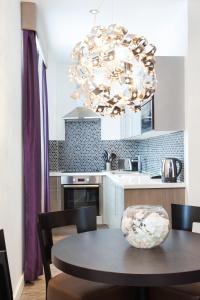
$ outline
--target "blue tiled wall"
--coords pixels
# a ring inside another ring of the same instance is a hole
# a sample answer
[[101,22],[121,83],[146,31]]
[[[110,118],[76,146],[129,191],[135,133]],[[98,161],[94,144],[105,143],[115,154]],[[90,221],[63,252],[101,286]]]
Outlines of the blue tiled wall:
[[101,127],[100,120],[95,121],[66,121],[65,126],[65,141],[50,141],[50,170],[57,170],[59,169],[68,171],[66,172],[87,171],[99,171],[104,170],[105,165],[103,155],[104,150],[107,150],[109,153],[114,152],[117,156],[117,158],[113,163],[113,169],[117,169],[117,159],[125,157],[129,158],[133,158],[137,151],[136,146],[132,141],[101,141]]
[[[49,141],[49,152],[50,170],[54,171],[59,170],[64,170],[68,172],[85,171],[100,171],[104,169],[103,151],[105,150],[116,153],[117,158],[134,158],[135,155],[141,155],[142,161],[143,171],[152,173],[153,174],[159,174],[160,172],[161,160],[166,157],[177,157],[184,163],[184,136],[183,132],[179,132],[158,137],[151,138],[146,140],[135,141],[131,140],[117,141],[101,141],[101,127],[100,120],[94,121],[65,121],[65,141]],[[113,169],[117,169],[117,160],[115,160],[113,164]],[[184,180],[184,171],[181,172],[181,180]]]
[[181,181],[185,180],[184,179],[184,132],[176,132],[171,134],[167,134],[162,136],[151,138],[145,140],[141,140],[136,142],[138,146],[137,149],[138,153],[142,158],[142,163],[143,171],[148,172],[154,175],[158,175],[160,173],[161,163],[162,159],[169,157],[176,157],[182,161],[183,167],[180,177]]

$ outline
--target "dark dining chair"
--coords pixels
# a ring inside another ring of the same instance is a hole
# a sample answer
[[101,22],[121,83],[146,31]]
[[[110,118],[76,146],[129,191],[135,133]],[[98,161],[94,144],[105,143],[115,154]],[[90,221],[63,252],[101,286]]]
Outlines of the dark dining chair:
[[0,300],[13,300],[13,294],[11,281],[10,274],[9,266],[8,261],[7,254],[5,241],[4,232],[3,230],[0,230]]
[[[159,299],[166,300],[200,300],[200,282],[199,283],[188,284],[184,285],[173,286],[162,288],[150,288],[150,300],[161,300]],[[190,231],[192,231],[192,226],[193,222],[200,222],[200,207],[185,205],[173,204],[171,205],[172,219],[172,229]]]
[[45,276],[46,282],[46,299],[49,300],[113,300],[111,299],[120,300],[126,299],[129,300],[133,299],[133,289],[128,287],[121,287],[88,281],[63,273],[58,274],[54,277],[52,277],[50,265],[51,265],[51,249],[53,245],[53,240],[52,229],[71,225],[75,225],[77,229],[77,233],[92,231],[97,229],[96,220],[96,207],[83,207],[78,209],[72,209],[61,211],[40,214],[38,218],[38,231]]
[[200,207],[185,205],[176,204],[172,204],[171,206],[172,218],[172,229],[188,231],[192,231],[192,228],[193,222],[200,222]]

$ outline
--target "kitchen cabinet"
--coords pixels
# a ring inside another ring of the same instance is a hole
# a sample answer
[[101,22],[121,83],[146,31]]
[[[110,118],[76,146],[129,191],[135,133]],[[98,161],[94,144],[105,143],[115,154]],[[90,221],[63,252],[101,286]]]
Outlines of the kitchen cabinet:
[[141,112],[134,113],[127,109],[123,115],[114,119],[109,117],[102,117],[101,122],[101,136],[102,140],[137,139],[143,139],[176,131],[180,131],[185,129],[184,106],[184,57],[162,56],[157,56],[155,65],[157,77],[157,85],[154,97],[154,111],[153,115],[154,123],[154,129],[143,133],[141,129]]
[[184,130],[184,95],[185,93],[184,88],[185,84],[184,79],[184,57],[168,57],[164,56],[162,57],[157,57],[156,64],[156,72],[158,81],[156,90],[155,95],[154,112],[154,116],[155,130],[166,131],[164,130],[170,131],[168,130],[175,131]]
[[106,176],[104,176],[103,181],[103,223],[108,224],[112,223],[111,222],[112,215],[114,214],[114,196],[115,192],[114,189],[114,185],[112,181]]
[[121,117],[119,117],[113,118],[108,116],[106,117],[102,117],[101,120],[101,140],[117,140],[121,139]]
[[120,227],[121,225],[121,221],[124,209],[124,189],[121,187],[117,185],[115,185],[115,203],[116,207],[115,216],[115,227]]
[[109,178],[106,175],[103,180],[103,223],[108,225],[111,228],[119,228],[120,226],[122,216],[124,208],[124,193],[123,188],[120,187],[116,184]]
[[134,112],[130,113],[132,114],[132,122],[131,126],[132,130],[132,137],[134,137],[140,135],[141,135],[141,111],[137,111],[139,112]]
[[151,188],[147,188],[145,189],[128,189],[124,190],[124,207],[127,208],[128,206],[135,205],[158,205],[164,207],[168,214],[171,221],[171,205],[172,203],[185,205],[185,188]]
[[50,211],[58,211],[63,210],[63,199],[64,195],[63,194],[63,190],[61,186],[61,177],[59,176],[50,176]]
[[125,189],[117,184],[113,180],[106,176],[104,176],[103,181],[103,224],[107,224],[111,228],[120,228],[122,215],[124,210],[129,206],[134,205],[159,205],[165,208],[171,221],[171,203],[181,204],[185,205],[185,188],[161,188]]
[[158,80],[156,90],[154,97],[154,112],[153,116],[154,120],[154,129],[146,132],[140,135],[136,136],[136,139],[143,139],[168,133],[176,131],[181,131],[185,129],[184,106],[185,106],[184,95],[184,57],[177,57],[157,56],[156,59],[156,64],[155,64],[157,79]]
[[101,140],[117,140],[128,139],[141,134],[141,112],[137,112],[137,113],[133,112],[126,108],[126,112],[119,117],[114,118],[108,117],[102,117],[101,120]]
[[136,136],[141,135],[141,113],[140,111],[136,113],[131,111],[128,109],[127,108],[124,114],[121,118],[121,139],[127,139],[132,138]]

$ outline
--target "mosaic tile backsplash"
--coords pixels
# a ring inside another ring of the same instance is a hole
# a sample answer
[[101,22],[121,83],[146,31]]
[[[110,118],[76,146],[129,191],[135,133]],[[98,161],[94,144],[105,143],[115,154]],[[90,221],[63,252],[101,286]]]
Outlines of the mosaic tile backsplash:
[[180,159],[183,167],[180,176],[180,180],[184,182],[184,132],[180,131],[182,132],[177,132],[144,140],[136,141],[137,145],[138,155],[141,155],[142,163],[142,167],[143,171],[156,175],[160,174],[161,164],[162,159],[169,157],[174,157]]
[[64,170],[65,168],[65,150],[64,152],[65,145],[65,141],[50,140],[49,143],[49,167],[50,171],[57,171]]
[[101,125],[100,120],[96,121],[66,121],[65,126],[65,141],[50,141],[49,153],[50,161],[50,170],[54,171],[57,170],[65,170],[68,172],[101,171],[105,169],[105,163],[103,157],[103,153],[106,149],[109,153],[114,152],[117,156],[116,160],[113,161],[112,169],[117,169],[118,162],[117,159],[119,158],[133,158],[137,151],[137,145],[132,142],[134,141],[101,141]]
[[[118,161],[119,158],[129,158],[133,159],[136,155],[141,155],[142,159],[142,165],[143,171],[156,175],[160,173],[161,160],[166,157],[177,157],[184,163],[184,133],[180,132],[138,141],[129,140],[111,141],[101,141],[101,127],[100,120],[90,121],[84,121],[65,121],[65,141],[49,141],[49,154],[50,170],[53,171],[82,172],[87,171],[99,171],[104,170],[105,166],[103,155],[104,150],[106,150],[110,153],[113,152],[117,155],[117,159],[113,161],[112,169],[117,169]],[[184,171],[182,171],[180,179],[184,181]]]

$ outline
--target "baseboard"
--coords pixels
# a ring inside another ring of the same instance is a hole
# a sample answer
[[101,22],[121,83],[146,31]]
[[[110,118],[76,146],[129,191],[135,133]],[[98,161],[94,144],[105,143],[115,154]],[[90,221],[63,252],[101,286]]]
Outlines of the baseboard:
[[18,283],[15,291],[14,292],[14,300],[20,300],[24,286],[24,274],[23,274],[20,279]]
[[97,224],[102,224],[103,223],[102,220],[102,216],[97,216]]

